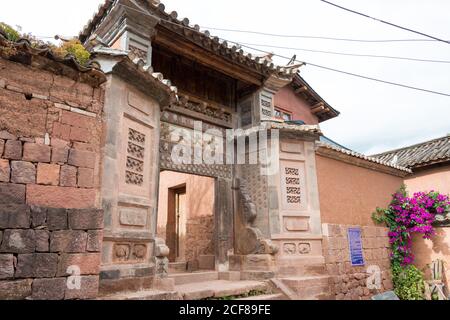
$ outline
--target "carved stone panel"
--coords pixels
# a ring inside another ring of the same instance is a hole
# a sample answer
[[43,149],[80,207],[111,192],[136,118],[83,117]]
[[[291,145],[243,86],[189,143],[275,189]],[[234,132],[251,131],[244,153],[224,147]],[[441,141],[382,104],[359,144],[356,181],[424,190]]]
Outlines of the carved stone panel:
[[305,171],[303,162],[282,161],[281,168],[281,186],[282,208],[285,210],[306,210],[306,197],[307,193],[305,189]]
[[273,109],[274,111],[273,102],[273,94],[269,92],[263,90],[260,94],[260,104],[261,116],[261,120],[265,120],[270,119],[273,117]]

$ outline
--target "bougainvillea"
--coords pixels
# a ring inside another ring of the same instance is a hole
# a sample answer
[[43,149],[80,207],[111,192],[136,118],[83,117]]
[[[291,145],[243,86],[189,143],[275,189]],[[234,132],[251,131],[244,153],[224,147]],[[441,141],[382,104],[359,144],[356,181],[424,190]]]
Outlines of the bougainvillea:
[[417,233],[423,235],[423,238],[428,239],[435,234],[435,230],[432,224],[436,221],[437,217],[444,216],[449,212],[450,204],[449,197],[433,191],[427,193],[423,192],[416,193],[411,197],[407,196],[406,188],[402,187],[397,193],[393,195],[393,199],[390,205],[387,209],[380,209],[379,207],[373,217],[376,222],[381,223],[386,223],[390,230],[389,235],[390,241],[392,248],[391,260],[394,265],[408,266],[412,264],[414,260],[414,255],[412,251],[412,234]]

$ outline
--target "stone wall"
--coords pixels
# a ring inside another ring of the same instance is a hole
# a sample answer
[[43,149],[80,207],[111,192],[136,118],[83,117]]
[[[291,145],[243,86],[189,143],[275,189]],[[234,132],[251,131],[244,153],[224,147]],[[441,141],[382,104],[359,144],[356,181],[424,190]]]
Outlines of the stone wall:
[[189,261],[195,260],[199,258],[199,256],[206,255],[215,255],[214,246],[214,216],[203,216],[199,217],[188,218],[187,222],[186,231],[186,260]]
[[[359,226],[331,224],[323,224],[323,232],[324,236],[323,249],[328,273],[331,277],[331,290],[336,300],[363,300],[368,299],[372,296],[382,292],[388,291],[393,289],[390,269],[390,247],[387,228],[366,226],[361,228],[362,232],[363,253],[365,262],[365,266],[351,266],[347,229],[353,227]],[[379,288],[369,288],[367,283],[370,276],[373,276],[371,283],[376,284],[379,275]],[[376,274],[372,273],[377,270],[380,272]]]
[[[93,298],[97,295],[103,222],[103,211],[98,209],[100,204],[99,197],[103,121],[102,116],[104,90],[99,85],[103,79],[93,78],[73,67],[23,51],[20,63],[0,58],[0,299],[80,299]],[[81,273],[81,288],[72,290],[67,286],[68,276],[76,274],[78,267]]]

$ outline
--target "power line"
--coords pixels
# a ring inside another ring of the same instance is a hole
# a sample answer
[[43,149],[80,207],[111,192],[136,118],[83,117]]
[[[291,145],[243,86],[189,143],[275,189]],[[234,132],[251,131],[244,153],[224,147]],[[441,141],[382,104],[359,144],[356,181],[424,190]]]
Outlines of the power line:
[[253,34],[267,36],[285,38],[293,38],[316,39],[352,42],[378,43],[401,42],[434,42],[437,40],[427,39],[375,39],[371,40],[367,39],[357,39],[345,38],[331,37],[319,36],[299,35],[295,35],[279,34],[262,32],[249,30],[244,30],[230,29],[202,26],[203,29],[207,29],[211,30],[220,31]]
[[[296,60],[294,61],[301,63],[326,70],[348,75],[352,76],[381,83],[389,84],[395,86],[401,87],[418,91],[430,93],[450,97],[450,94],[421,88],[407,85],[395,82],[388,81],[366,76],[354,73],[332,68],[304,61]],[[269,54],[269,52],[246,45],[241,44],[237,42],[221,38],[218,39],[232,43],[257,51]],[[167,23],[172,24],[178,27],[181,27],[189,29],[202,35],[205,35],[202,32],[191,27],[172,22],[173,21],[163,20]],[[155,18],[160,20],[160,18],[154,15],[144,11],[136,9],[126,5],[118,4],[119,5],[141,13]],[[274,55],[287,60],[291,61],[292,58],[277,54]]]
[[338,8],[367,18],[372,19],[379,22],[410,32],[421,35],[425,37],[449,44],[450,44],[450,41],[444,40],[437,37],[426,34],[422,32],[416,31],[412,29],[400,26],[396,24],[372,17],[366,14],[353,10],[346,8],[326,0],[318,0],[320,1]]
[[350,53],[331,51],[327,51],[311,49],[301,48],[297,48],[281,46],[268,45],[264,44],[257,44],[245,43],[241,42],[241,44],[244,44],[252,46],[267,47],[271,48],[284,49],[303,51],[310,52],[329,54],[348,56],[364,57],[377,58],[392,59],[423,62],[440,63],[444,63],[448,64],[450,61],[448,60],[440,60],[424,59],[404,57],[392,56],[379,55],[363,54]]

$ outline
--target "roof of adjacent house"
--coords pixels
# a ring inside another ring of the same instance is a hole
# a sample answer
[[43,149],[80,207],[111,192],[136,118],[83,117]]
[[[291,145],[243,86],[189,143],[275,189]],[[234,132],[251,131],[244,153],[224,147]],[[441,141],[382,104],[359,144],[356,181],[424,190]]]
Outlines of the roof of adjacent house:
[[[178,19],[178,13],[174,11],[170,13],[166,13],[164,4],[154,0],[139,0],[139,4],[144,6],[148,13],[159,19],[158,23],[162,26],[188,39],[197,45],[226,59],[233,61],[233,63],[246,67],[266,75],[276,75],[283,78],[292,78],[298,70],[299,65],[295,66],[276,66],[270,59],[244,52],[238,44],[230,44],[223,40],[217,37],[213,37],[208,30],[200,31],[200,25],[191,25],[189,19],[185,18],[181,20]],[[91,35],[94,34],[97,29],[114,7],[119,6],[131,8],[129,6],[119,2],[122,0],[105,0],[93,17],[78,35],[81,42],[86,42]],[[135,7],[131,9],[137,10]]]
[[450,135],[421,143],[406,147],[378,154],[373,156],[381,160],[412,168],[418,168],[450,161]]
[[332,156],[337,159],[352,163],[359,164],[364,167],[373,168],[383,169],[383,168],[392,173],[401,172],[401,175],[405,175],[413,172],[408,168],[403,166],[392,164],[391,162],[382,160],[378,158],[367,156],[363,154],[331,144],[323,142],[317,142],[317,150],[319,154],[327,156]]

